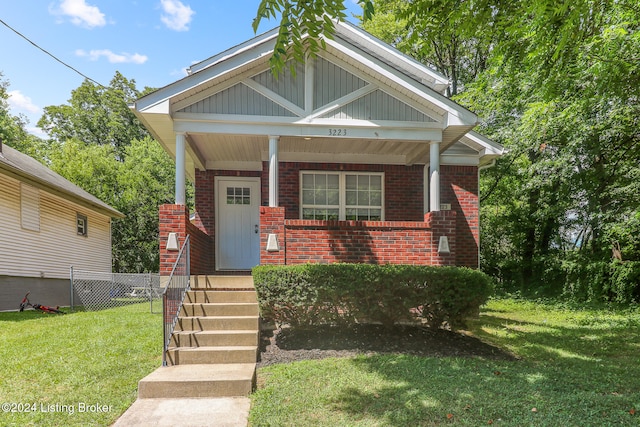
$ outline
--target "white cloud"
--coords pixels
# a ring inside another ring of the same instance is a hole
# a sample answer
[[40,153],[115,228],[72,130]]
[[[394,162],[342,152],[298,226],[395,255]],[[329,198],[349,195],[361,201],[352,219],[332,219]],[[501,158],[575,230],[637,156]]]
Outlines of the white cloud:
[[174,70],[169,73],[170,76],[176,76],[179,78],[185,77],[189,75],[187,67],[184,67],[178,70]]
[[32,101],[30,97],[26,96],[17,90],[13,90],[8,92],[8,103],[12,109],[25,111],[29,113],[39,113],[41,109],[36,105]]
[[177,31],[186,31],[189,29],[189,25],[192,19],[192,15],[195,13],[190,6],[184,4],[179,0],[161,0],[161,7],[164,13],[161,16],[161,21],[170,29]]
[[54,14],[61,15],[70,17],[73,24],[89,28],[100,27],[106,25],[105,15],[101,12],[97,6],[93,6],[86,4],[85,0],[63,0],[60,4],[58,9],[49,10]]
[[92,61],[96,61],[103,57],[104,57],[111,63],[127,63],[142,64],[146,62],[148,58],[147,56],[136,53],[132,54],[124,52],[119,54],[117,54],[107,49],[86,51],[80,49],[75,52],[77,56],[89,58]]

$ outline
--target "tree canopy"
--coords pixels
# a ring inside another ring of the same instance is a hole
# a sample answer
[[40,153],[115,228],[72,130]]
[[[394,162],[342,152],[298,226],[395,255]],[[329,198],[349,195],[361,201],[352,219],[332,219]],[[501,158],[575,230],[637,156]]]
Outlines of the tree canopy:
[[[484,173],[481,183],[481,267],[495,276],[505,289],[536,293],[542,291],[565,292],[579,298],[610,299],[621,301],[640,300],[640,129],[640,4],[635,0],[532,0],[528,1],[482,0],[375,0],[367,1],[363,28],[448,77],[452,83],[447,95],[479,114],[482,120],[479,131],[503,144],[510,152]],[[297,5],[296,14],[282,14],[281,30],[286,36],[272,62],[280,63],[285,53],[299,50],[297,39],[307,24],[317,22],[316,16],[344,19],[343,2],[265,2],[261,4]],[[310,37],[331,37],[332,26],[307,31]],[[259,11],[258,16],[272,16],[284,9],[272,7],[268,15]],[[320,15],[314,7],[325,7]],[[297,31],[287,31],[295,24]]]
[[173,162],[156,141],[151,138],[146,130],[129,109],[127,103],[140,97],[143,93],[137,90],[134,82],[117,72],[108,87],[103,87],[86,80],[72,94],[68,104],[46,107],[39,124],[51,137],[47,140],[41,140],[25,131],[25,122],[21,118],[10,114],[7,102],[7,82],[0,83],[0,135],[4,142],[44,163],[48,167],[125,214],[125,218],[112,220],[112,245],[113,272],[158,272],[159,266],[158,206],[172,201],[175,182]]

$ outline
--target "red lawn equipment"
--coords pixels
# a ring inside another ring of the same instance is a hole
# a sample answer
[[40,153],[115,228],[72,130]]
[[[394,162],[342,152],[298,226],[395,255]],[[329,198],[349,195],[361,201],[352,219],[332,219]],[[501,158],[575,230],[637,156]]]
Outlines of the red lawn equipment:
[[30,292],[27,293],[20,304],[20,312],[24,311],[25,307],[31,307],[36,310],[44,313],[59,314],[67,314],[64,312],[59,310],[59,306],[54,307],[37,304],[31,304],[28,298]]

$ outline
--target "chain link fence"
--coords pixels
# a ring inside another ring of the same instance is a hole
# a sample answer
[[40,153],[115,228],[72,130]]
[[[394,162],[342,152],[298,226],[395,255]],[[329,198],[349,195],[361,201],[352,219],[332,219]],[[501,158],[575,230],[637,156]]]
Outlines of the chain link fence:
[[71,309],[78,305],[84,306],[85,310],[92,311],[116,307],[134,303],[149,302],[151,313],[162,313],[162,291],[159,274],[149,273],[136,274],[118,273],[112,273],[78,270],[71,268],[70,272],[71,292],[71,299],[70,303]]

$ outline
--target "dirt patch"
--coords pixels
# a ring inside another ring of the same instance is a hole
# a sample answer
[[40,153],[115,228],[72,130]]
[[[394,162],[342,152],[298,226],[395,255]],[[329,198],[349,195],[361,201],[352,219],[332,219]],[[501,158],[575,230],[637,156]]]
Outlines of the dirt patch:
[[331,357],[349,357],[361,354],[407,354],[428,357],[476,357],[492,359],[509,360],[515,359],[511,354],[483,342],[476,338],[459,332],[415,326],[399,326],[390,330],[379,325],[359,324],[350,326],[279,327],[262,330],[261,337],[260,357],[258,367],[281,363],[288,363],[301,360],[320,359]]

